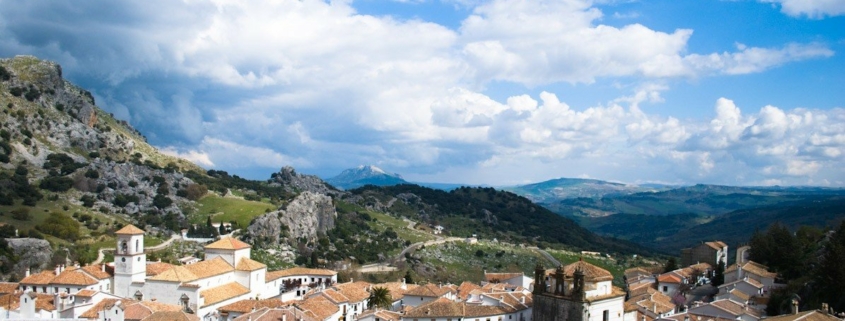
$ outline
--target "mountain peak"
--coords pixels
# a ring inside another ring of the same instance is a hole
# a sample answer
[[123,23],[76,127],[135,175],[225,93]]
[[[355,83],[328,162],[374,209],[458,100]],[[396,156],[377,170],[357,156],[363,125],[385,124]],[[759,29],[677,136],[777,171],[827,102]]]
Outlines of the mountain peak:
[[325,181],[336,187],[344,189],[351,189],[367,185],[387,186],[408,183],[398,174],[390,174],[378,167],[373,165],[360,165],[354,168],[344,170],[337,176],[328,179]]

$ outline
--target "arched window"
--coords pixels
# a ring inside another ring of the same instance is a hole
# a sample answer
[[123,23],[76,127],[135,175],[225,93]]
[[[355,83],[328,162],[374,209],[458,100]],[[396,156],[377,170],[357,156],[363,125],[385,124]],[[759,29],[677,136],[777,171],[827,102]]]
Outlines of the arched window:
[[135,250],[136,254],[138,252],[140,252],[139,247],[139,240],[136,240],[135,245]]
[[121,254],[126,254],[128,250],[128,246],[126,242],[127,241],[123,241],[121,247]]

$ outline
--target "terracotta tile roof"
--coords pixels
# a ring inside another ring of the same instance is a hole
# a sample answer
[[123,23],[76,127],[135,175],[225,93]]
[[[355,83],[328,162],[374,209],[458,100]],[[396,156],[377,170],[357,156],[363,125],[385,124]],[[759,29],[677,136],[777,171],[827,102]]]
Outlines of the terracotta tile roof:
[[406,292],[406,296],[432,297],[439,297],[443,296],[453,290],[449,287],[432,284],[430,283]]
[[264,307],[250,313],[242,315],[234,319],[234,321],[277,321],[285,319],[290,320],[316,321],[312,314],[308,314],[293,307],[279,308],[270,308]]
[[98,280],[91,276],[87,274],[82,272],[82,270],[77,268],[72,267],[66,269],[57,276],[50,281],[50,284],[69,285],[76,285],[85,286],[97,284]]
[[74,295],[78,297],[92,297],[98,293],[99,291],[87,289],[83,289],[75,293]]
[[627,301],[625,302],[624,303],[624,312],[628,312],[637,311],[639,308],[639,306],[633,302]]
[[100,264],[98,265],[89,265],[81,268],[83,271],[95,278],[101,280],[107,279],[111,278],[111,276],[108,272],[104,271],[103,270],[105,264]]
[[314,269],[299,267],[296,267],[288,269],[268,272],[265,279],[268,282],[279,278],[291,276],[320,276],[329,277],[334,276],[338,273],[335,271],[323,269]]
[[485,272],[485,280],[488,282],[496,283],[503,282],[509,279],[517,277],[520,277],[524,275],[523,273],[489,273]]
[[729,292],[729,293],[744,301],[748,301],[751,297],[747,294],[737,289],[734,289]]
[[260,300],[246,299],[235,302],[218,308],[218,311],[223,312],[232,312],[245,313],[262,308],[276,308],[286,306],[290,304],[283,302],[279,299],[275,298]]
[[737,316],[745,314],[748,314],[757,318],[761,317],[760,313],[753,309],[746,309],[743,305],[728,299],[721,300],[717,300],[710,303],[710,305],[715,306],[732,314]]
[[189,282],[198,279],[198,277],[190,271],[183,266],[173,266],[173,267],[150,278],[150,280],[162,281],[179,282]]
[[173,312],[171,311],[164,311],[160,312],[156,312],[140,321],[199,321],[200,319],[198,316],[180,311]]
[[[767,266],[752,261],[748,261],[741,265],[744,273],[751,273],[763,277],[771,278],[775,278],[777,274],[773,272],[769,272]],[[733,264],[725,270],[725,273],[732,272],[736,271],[738,269],[736,264]]]
[[719,241],[714,241],[712,242],[705,242],[705,244],[714,249],[720,250],[721,249],[728,246],[723,242]]
[[133,235],[144,234],[145,232],[139,228],[131,224],[125,226],[119,230],[114,233],[117,235]]
[[728,288],[737,284],[742,283],[746,283],[755,287],[759,289],[763,289],[764,285],[758,281],[748,278],[750,279],[743,279],[720,285],[719,288]]
[[397,301],[403,298],[406,292],[419,287],[415,284],[405,284],[405,289],[402,289],[404,283],[400,282],[386,282],[388,283],[374,284],[373,287],[383,287],[388,289],[390,293],[391,297],[393,301]]
[[625,269],[624,274],[627,279],[631,279],[635,277],[642,276],[651,276],[652,274],[651,272],[641,267],[635,267],[633,268]]
[[134,301],[124,303],[124,318],[127,320],[142,320],[150,316],[156,312],[177,312],[182,310],[182,307],[178,305],[168,304],[152,301],[142,301],[140,302]]
[[99,312],[112,307],[119,301],[125,304],[129,302],[135,302],[134,300],[128,299],[121,299],[105,298],[99,302],[98,302],[91,307],[79,316],[79,318],[88,319],[97,319],[99,315]]
[[502,307],[496,306],[470,305],[466,305],[465,303],[458,303],[464,306],[464,317],[479,317],[500,315],[508,313]]
[[[36,311],[42,310],[51,311],[55,311],[54,300],[54,296],[50,294],[46,294],[40,293],[29,292],[30,297],[36,297]],[[6,294],[0,297],[0,302],[3,302],[2,307],[3,305],[4,310],[7,306],[10,310],[16,310],[20,308],[20,298],[23,293],[24,292],[18,291],[14,293]]]
[[606,270],[581,260],[565,266],[564,271],[565,275],[570,277],[574,275],[574,272],[578,269],[582,270],[586,281],[612,281],[613,277],[611,273]]
[[204,298],[202,307],[208,306],[214,304],[250,293],[250,290],[237,282],[231,282],[226,284],[211,288],[200,292],[200,297]]
[[318,320],[325,320],[339,311],[339,307],[333,303],[323,296],[313,296],[303,301],[299,306],[302,310],[312,313],[314,317]]
[[461,300],[465,300],[469,297],[473,290],[478,290],[482,287],[474,283],[467,281],[463,281],[458,288],[458,295]]
[[505,283],[487,283],[480,288],[485,292],[503,292],[520,291],[524,289],[521,286],[517,286]]
[[766,318],[767,321],[841,321],[841,319],[829,314],[823,312],[818,310],[808,310],[810,311],[805,311],[794,314],[789,314]]
[[666,273],[668,274],[663,274],[658,277],[658,282],[663,283],[670,283],[679,284],[683,281],[680,278],[672,274]]
[[257,261],[245,257],[240,259],[236,266],[235,270],[246,271],[253,271],[261,269],[266,269],[266,265]]
[[635,296],[647,293],[648,289],[655,290],[652,288],[653,284],[654,283],[638,283],[640,284],[635,284],[630,286],[629,288],[629,292],[632,297]]
[[356,282],[344,283],[335,284],[333,287],[337,289],[342,294],[350,300],[350,303],[362,302],[368,298],[370,294],[368,290],[372,285],[371,283],[360,281]]
[[174,266],[170,269],[163,272],[151,278],[151,280],[156,280],[176,282],[189,282],[233,271],[234,269],[226,260],[219,256],[210,260],[204,261],[189,265],[183,266]]
[[250,245],[232,237],[224,237],[217,241],[212,243],[205,246],[205,249],[217,249],[234,250],[238,250],[242,249],[251,248]]
[[20,284],[33,285],[48,285],[52,279],[56,277],[54,270],[46,270],[41,272],[33,274],[23,279],[19,282]]
[[439,299],[425,303],[405,313],[405,318],[429,318],[452,317],[461,317],[465,315],[465,304],[452,301],[445,298],[439,298]]
[[0,282],[0,294],[9,293],[13,293],[18,289],[19,285],[19,283],[7,282]]
[[335,304],[348,303],[350,302],[349,298],[344,295],[338,291],[337,291],[333,289],[326,289],[326,290],[319,292],[314,295],[319,296],[324,296],[329,300]]
[[379,311],[371,310],[364,310],[357,318],[358,320],[373,315],[381,320],[388,321],[399,321],[402,317],[402,313],[386,310],[377,310]]
[[174,267],[174,265],[168,263],[160,262],[156,262],[152,263],[148,263],[146,266],[146,275],[149,276],[155,276]]

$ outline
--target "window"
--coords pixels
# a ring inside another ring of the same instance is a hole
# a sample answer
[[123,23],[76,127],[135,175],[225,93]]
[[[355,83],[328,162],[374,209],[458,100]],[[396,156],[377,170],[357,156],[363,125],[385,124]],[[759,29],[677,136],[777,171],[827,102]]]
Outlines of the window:
[[136,239],[135,246],[135,251],[136,253],[140,251],[139,248],[139,240]]
[[602,320],[605,321],[609,321],[609,310],[604,310],[602,316]]
[[663,286],[663,292],[668,292],[668,286]]

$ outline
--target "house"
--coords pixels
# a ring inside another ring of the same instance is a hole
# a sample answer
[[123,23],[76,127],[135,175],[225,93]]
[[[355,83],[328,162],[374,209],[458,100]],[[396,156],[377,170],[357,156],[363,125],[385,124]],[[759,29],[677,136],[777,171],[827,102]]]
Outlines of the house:
[[[403,305],[403,300],[406,293],[417,288],[419,286],[415,284],[407,284],[403,278],[401,282],[390,282],[378,284],[374,284],[373,287],[382,287],[387,289],[390,293],[392,302],[390,310],[393,311],[400,311]],[[461,289],[459,286],[458,290],[458,294],[460,294]]]
[[470,321],[519,321],[524,320],[531,321],[527,317],[526,309],[517,307],[490,305],[477,305],[459,302],[442,297],[418,306],[407,312],[402,316],[402,321],[439,321],[459,320]]
[[90,290],[111,292],[111,281],[112,275],[106,272],[106,265],[89,266],[84,267],[74,266],[68,268],[63,265],[56,266],[54,270],[43,271],[38,273],[32,274],[27,270],[24,278],[19,283],[19,289],[22,291],[30,291],[47,294],[65,293],[69,294],[85,289]]
[[726,283],[730,283],[738,280],[749,279],[754,280],[763,285],[763,291],[762,295],[767,296],[774,289],[781,286],[780,284],[776,284],[775,281],[777,274],[773,272],[769,272],[767,266],[748,260],[743,263],[737,264],[733,264],[726,269],[724,274]]
[[681,266],[688,266],[700,263],[707,263],[714,267],[720,262],[727,264],[728,246],[724,242],[718,241],[711,242],[704,242],[696,247],[681,249]]
[[280,299],[283,301],[302,300],[306,294],[310,289],[329,286],[337,282],[337,272],[325,269],[316,269],[297,267],[278,271],[268,272],[265,278],[265,287],[263,297],[273,297],[275,293],[280,293]]
[[402,317],[402,314],[398,312],[386,310],[365,310],[357,319],[357,321],[400,321]]
[[821,309],[798,312],[797,305],[793,304],[793,313],[766,318],[767,321],[802,321],[800,320],[809,321],[842,321],[843,319],[833,315],[831,311],[826,303],[822,303]]
[[566,266],[560,266],[549,275],[539,264],[535,269],[535,282],[533,294],[532,320],[537,321],[619,321],[623,320],[625,292],[611,284],[613,277],[608,271],[581,260]]
[[687,284],[687,280],[684,278],[682,278],[675,273],[669,272],[670,273],[665,273],[658,276],[658,290],[663,294],[668,296],[672,296],[676,294],[680,289],[681,285]]
[[427,302],[431,302],[441,298],[445,298],[449,300],[454,300],[456,297],[456,290],[449,286],[438,285],[429,283],[406,292],[402,303],[406,306],[416,307]]
[[485,271],[484,276],[486,282],[491,283],[503,283],[521,287],[526,289],[530,288],[531,284],[535,281],[531,278],[526,276],[522,273],[489,273]]
[[660,291],[658,291],[649,286],[642,285],[629,291],[629,299],[625,302],[626,306],[631,306],[625,308],[628,312],[631,308],[637,311],[638,320],[644,317],[649,320],[665,317],[675,314],[676,310],[676,306],[671,297]]

